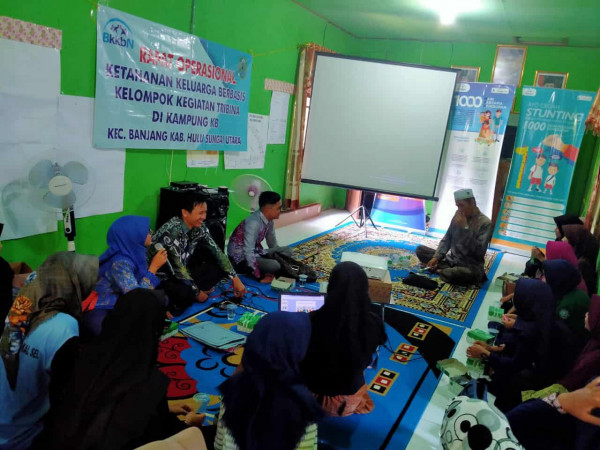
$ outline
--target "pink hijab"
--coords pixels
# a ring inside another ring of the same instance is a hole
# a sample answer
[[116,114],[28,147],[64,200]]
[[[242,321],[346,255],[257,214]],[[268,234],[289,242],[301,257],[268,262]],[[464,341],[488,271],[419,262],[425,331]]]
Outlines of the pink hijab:
[[[574,267],[578,267],[578,260],[572,247],[568,242],[562,241],[548,241],[546,248],[546,260],[555,260],[560,259],[565,260],[571,263]],[[577,288],[580,289],[589,294],[587,286],[583,278],[582,278]]]

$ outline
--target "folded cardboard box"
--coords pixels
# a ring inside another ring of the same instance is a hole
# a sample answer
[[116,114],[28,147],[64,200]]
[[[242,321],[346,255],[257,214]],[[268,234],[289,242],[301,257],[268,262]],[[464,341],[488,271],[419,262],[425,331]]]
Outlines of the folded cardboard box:
[[369,295],[372,302],[379,303],[384,303],[389,304],[391,300],[391,296],[392,286],[391,279],[389,271],[386,272],[381,280],[373,279],[368,279],[369,289]]

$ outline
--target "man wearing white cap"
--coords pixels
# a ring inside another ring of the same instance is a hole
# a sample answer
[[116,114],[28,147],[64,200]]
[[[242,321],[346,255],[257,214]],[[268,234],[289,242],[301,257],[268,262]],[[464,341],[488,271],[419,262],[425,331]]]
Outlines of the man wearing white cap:
[[439,273],[442,281],[454,284],[465,285],[479,284],[486,280],[484,268],[484,258],[491,236],[492,228],[490,219],[480,212],[473,194],[472,189],[460,189],[454,193],[457,210],[445,235],[438,246],[437,250],[424,246],[417,246],[416,254],[420,261],[433,271]]

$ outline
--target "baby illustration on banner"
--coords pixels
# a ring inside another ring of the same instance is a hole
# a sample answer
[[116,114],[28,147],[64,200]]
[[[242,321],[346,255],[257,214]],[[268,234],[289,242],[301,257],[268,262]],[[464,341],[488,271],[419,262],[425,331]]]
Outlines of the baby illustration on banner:
[[548,167],[547,172],[548,170],[548,175],[544,182],[544,194],[549,190],[552,196],[552,191],[556,183],[556,175],[559,170],[558,164],[554,162],[551,162]]
[[530,185],[527,191],[532,191],[532,188],[535,186],[536,191],[541,192],[540,186],[542,181],[543,173],[543,167],[546,161],[546,157],[543,153],[539,153],[537,157],[534,165],[530,169],[528,177],[530,181]]

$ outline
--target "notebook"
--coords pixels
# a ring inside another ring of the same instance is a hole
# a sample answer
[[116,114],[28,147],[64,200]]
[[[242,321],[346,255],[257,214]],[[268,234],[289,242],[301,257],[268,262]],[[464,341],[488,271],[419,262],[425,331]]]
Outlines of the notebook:
[[206,321],[181,329],[182,334],[208,346],[223,350],[244,344],[246,340],[246,337],[240,334],[224,328],[210,321]]
[[281,292],[279,299],[279,311],[304,312],[308,313],[317,310],[323,306],[325,301],[325,294],[319,293],[293,292]]

